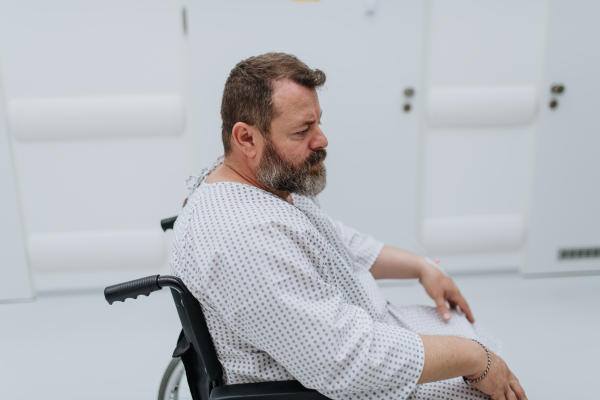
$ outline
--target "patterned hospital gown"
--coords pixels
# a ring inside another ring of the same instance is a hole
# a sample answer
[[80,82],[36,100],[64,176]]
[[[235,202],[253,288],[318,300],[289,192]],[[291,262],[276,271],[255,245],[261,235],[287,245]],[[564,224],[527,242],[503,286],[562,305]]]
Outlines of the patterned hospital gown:
[[[418,333],[433,335],[454,335],[478,339],[495,351],[499,350],[496,340],[457,312],[449,322],[442,321],[435,308],[420,306],[395,308],[383,298],[370,271],[384,244],[332,220],[319,206],[315,199],[293,194],[293,205],[270,193],[252,186],[231,182],[208,183],[201,183],[191,196],[176,222],[171,267],[173,274],[181,278],[201,304],[220,361],[223,367],[225,384],[295,379],[333,399],[478,399],[489,398],[459,378],[416,386],[422,370],[424,359],[423,345]],[[207,174],[206,168],[198,181],[203,182]]]

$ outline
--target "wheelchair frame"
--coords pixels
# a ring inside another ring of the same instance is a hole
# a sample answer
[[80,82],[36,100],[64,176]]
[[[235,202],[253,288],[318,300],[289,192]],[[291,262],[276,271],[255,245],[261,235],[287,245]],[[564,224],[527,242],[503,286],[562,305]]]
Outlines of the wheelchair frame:
[[[184,365],[188,383],[193,400],[247,400],[251,399],[280,400],[327,400],[328,398],[314,390],[305,388],[297,381],[278,381],[227,385],[223,384],[223,372],[199,302],[189,291],[183,282],[178,277],[167,275],[154,275],[114,285],[107,287],[103,293],[109,305],[116,301],[124,301],[128,298],[136,299],[140,295],[149,296],[152,292],[160,290],[165,287],[170,288],[182,326],[173,357],[180,357]],[[164,231],[172,229],[177,217],[171,217],[161,221],[161,226]]]

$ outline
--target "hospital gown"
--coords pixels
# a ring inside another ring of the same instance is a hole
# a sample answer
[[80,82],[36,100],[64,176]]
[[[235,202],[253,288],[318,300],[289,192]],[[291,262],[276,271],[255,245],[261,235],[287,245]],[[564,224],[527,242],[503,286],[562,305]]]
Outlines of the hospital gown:
[[497,341],[476,324],[470,324],[462,314],[455,311],[450,322],[443,322],[435,308],[422,306],[394,307],[383,298],[370,271],[384,244],[332,220],[319,206],[315,199],[292,194],[293,205],[270,193],[252,186],[234,182],[202,183],[209,171],[205,169],[199,178],[200,185],[194,190],[176,222],[171,267],[173,275],[179,276],[201,304],[224,374],[224,384],[232,384],[295,379],[333,399],[474,399],[489,398],[459,378],[420,385],[416,384],[422,371],[424,359],[423,345],[418,333],[432,335],[453,335],[477,339],[495,351],[499,350]]

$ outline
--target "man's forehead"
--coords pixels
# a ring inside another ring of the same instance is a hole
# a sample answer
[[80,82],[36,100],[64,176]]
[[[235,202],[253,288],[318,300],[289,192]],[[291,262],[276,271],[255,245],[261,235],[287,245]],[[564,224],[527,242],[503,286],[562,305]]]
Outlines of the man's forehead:
[[310,89],[289,80],[276,81],[273,96],[274,104],[281,113],[290,113],[290,116],[294,115],[301,116],[310,116],[315,113],[316,109],[320,111],[317,92],[315,89]]

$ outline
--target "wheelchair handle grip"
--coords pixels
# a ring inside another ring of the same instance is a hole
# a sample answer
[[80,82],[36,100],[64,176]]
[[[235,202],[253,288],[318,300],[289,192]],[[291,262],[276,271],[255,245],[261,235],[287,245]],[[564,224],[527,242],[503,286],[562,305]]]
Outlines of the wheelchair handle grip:
[[151,292],[161,290],[162,288],[158,283],[159,275],[154,275],[110,286],[105,288],[104,293],[105,298],[109,304],[111,304],[116,301],[120,301],[124,302],[128,298],[136,299],[140,295],[149,296]]
[[174,225],[175,222],[178,216],[173,216],[175,217],[172,217],[161,220],[161,227],[165,232],[169,229],[173,229]]

